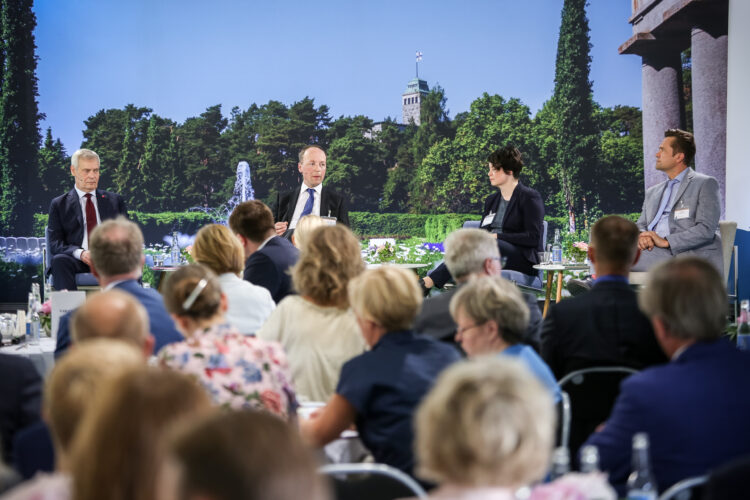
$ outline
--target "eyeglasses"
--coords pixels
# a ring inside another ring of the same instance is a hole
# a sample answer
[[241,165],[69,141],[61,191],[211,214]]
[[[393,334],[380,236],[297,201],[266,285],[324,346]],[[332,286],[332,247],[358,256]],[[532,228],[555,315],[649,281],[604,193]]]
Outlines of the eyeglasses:
[[485,323],[472,325],[473,326],[469,326],[457,329],[457,333],[458,335],[462,335],[466,332],[472,329],[483,326],[486,322]]

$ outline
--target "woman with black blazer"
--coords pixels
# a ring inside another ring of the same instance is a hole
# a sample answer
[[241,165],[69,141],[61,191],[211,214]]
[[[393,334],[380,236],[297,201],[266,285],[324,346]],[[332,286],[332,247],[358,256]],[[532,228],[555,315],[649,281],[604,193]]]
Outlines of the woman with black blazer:
[[[508,145],[490,154],[488,158],[488,174],[491,185],[499,190],[485,199],[481,228],[487,230],[496,235],[501,256],[508,259],[503,269],[518,271],[528,275],[536,275],[533,265],[538,263],[538,252],[543,251],[543,226],[544,208],[540,194],[535,190],[520,183],[519,177],[523,164],[519,150],[513,146]],[[442,287],[450,278],[450,274],[445,264],[441,264],[424,279],[424,286],[428,289],[434,286]]]

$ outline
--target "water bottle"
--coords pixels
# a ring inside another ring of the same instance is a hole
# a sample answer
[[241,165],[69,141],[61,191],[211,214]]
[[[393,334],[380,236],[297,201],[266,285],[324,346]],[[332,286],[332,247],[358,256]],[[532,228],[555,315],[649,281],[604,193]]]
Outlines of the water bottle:
[[741,301],[741,306],[740,315],[737,324],[737,347],[742,350],[750,350],[750,323],[748,322],[750,319],[750,301],[746,299]]
[[658,491],[656,483],[652,475],[649,462],[649,441],[647,433],[638,433],[633,436],[632,463],[633,468],[627,482],[627,500],[656,500],[658,495]]
[[29,341],[31,345],[39,345],[40,341],[40,337],[41,323],[38,311],[34,308],[31,316],[30,323],[30,337]]
[[174,266],[178,266],[180,263],[180,258],[181,254],[180,249],[178,243],[178,236],[176,230],[172,234],[172,243],[170,249],[170,254],[173,267]]
[[580,471],[583,473],[592,473],[599,472],[599,457],[598,448],[593,445],[588,445],[581,448],[580,455]]
[[562,264],[562,249],[561,242],[560,233],[559,229],[555,229],[554,238],[552,248],[552,262],[555,264]]
[[549,480],[553,481],[567,474],[570,470],[570,459],[568,447],[562,447],[562,446],[555,449],[553,454]]

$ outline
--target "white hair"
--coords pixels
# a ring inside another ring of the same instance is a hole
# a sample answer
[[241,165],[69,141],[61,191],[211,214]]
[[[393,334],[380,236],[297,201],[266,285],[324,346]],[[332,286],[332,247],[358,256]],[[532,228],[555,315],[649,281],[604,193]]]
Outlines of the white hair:
[[453,277],[458,280],[474,273],[481,272],[486,259],[499,258],[500,255],[496,240],[491,233],[480,229],[470,228],[456,230],[445,239],[445,264]]
[[71,163],[74,168],[78,169],[80,159],[96,159],[99,164],[100,159],[97,153],[93,151],[88,149],[82,148],[74,152],[71,158]]

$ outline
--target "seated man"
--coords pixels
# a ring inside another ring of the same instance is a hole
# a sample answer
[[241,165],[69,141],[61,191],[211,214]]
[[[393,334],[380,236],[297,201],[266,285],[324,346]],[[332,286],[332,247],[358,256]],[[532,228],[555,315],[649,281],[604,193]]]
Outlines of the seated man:
[[592,226],[588,255],[594,266],[597,277],[591,291],[553,305],[543,323],[541,336],[542,346],[542,356],[558,379],[573,371],[589,367],[608,365],[628,366],[637,369],[668,361],[655,340],[650,322],[639,310],[636,293],[629,287],[628,278],[631,267],[641,253],[637,247],[639,231],[635,224],[619,216],[607,216],[598,221]]
[[[104,290],[115,288],[134,296],[146,310],[150,327],[150,331],[154,338],[153,349],[156,353],[165,345],[183,340],[174,323],[164,307],[161,295],[153,289],[142,288],[137,280],[140,278],[145,257],[143,251],[143,236],[139,227],[122,216],[116,219],[105,221],[92,232],[90,245],[92,272],[98,279]],[[69,329],[70,313],[61,317],[57,336],[56,357],[60,356],[69,346],[71,342]]]
[[48,227],[53,285],[57,290],[77,290],[75,274],[90,272],[91,259],[89,249],[90,232],[103,220],[114,218],[119,215],[128,216],[123,199],[117,194],[97,189],[100,173],[99,157],[95,152],[87,149],[79,149],[72,156],[70,170],[75,179],[75,186],[73,190],[52,200],[49,211]]
[[339,222],[349,226],[348,212],[343,197],[329,188],[322,186],[326,171],[327,161],[326,154],[322,147],[317,145],[307,145],[300,151],[298,169],[303,179],[300,187],[290,192],[278,195],[274,206],[273,215],[276,222],[274,227],[277,235],[290,238],[300,218],[310,214],[325,217],[333,217]]
[[21,356],[0,353],[0,462],[10,463],[13,450],[13,439],[18,431],[40,419],[42,380],[40,375],[33,363],[28,359]]
[[696,148],[694,138],[691,133],[676,129],[665,131],[665,136],[656,155],[656,169],[667,174],[669,179],[646,190],[642,212],[637,224],[641,232],[638,244],[642,252],[639,262],[633,266],[633,271],[647,271],[657,263],[677,255],[686,253],[707,259],[723,276],[723,260],[721,239],[718,231],[721,209],[719,187],[715,178],[695,172],[688,167],[695,155]]
[[[450,314],[449,304],[456,291],[472,277],[481,275],[500,276],[501,267],[499,250],[493,234],[479,229],[459,229],[450,234],[445,240],[445,263],[451,275],[456,279],[457,287],[429,298],[424,301],[420,312],[415,320],[414,327],[415,332],[428,335],[439,340],[453,342],[457,326]],[[528,344],[538,350],[539,346],[539,330],[543,319],[535,298],[532,294],[522,293],[523,297],[530,311],[529,324],[523,336],[523,343]]]
[[726,326],[727,296],[722,278],[711,264],[697,257],[681,257],[666,261],[652,270],[647,285],[639,296],[640,307],[650,319],[658,342],[672,362],[647,369],[625,380],[611,415],[600,431],[592,435],[585,444],[597,446],[600,457],[600,469],[609,473],[610,482],[622,492],[631,467],[631,444],[634,433],[647,432],[650,442],[651,468],[660,492],[684,478],[706,474],[710,469],[746,454],[750,448],[750,400],[743,395],[750,382],[750,354],[739,350],[722,336]]
[[243,278],[253,284],[264,287],[270,291],[273,300],[277,303],[292,292],[291,276],[288,271],[297,261],[299,256],[299,250],[287,240],[277,235],[274,228],[273,217],[270,209],[260,201],[253,200],[241,203],[233,210],[228,222],[231,229],[239,238],[244,250],[246,260]]

